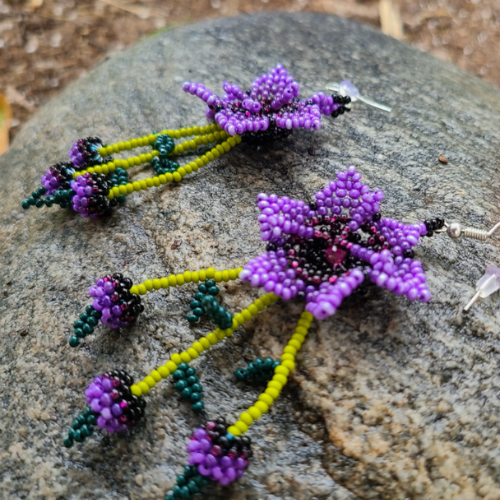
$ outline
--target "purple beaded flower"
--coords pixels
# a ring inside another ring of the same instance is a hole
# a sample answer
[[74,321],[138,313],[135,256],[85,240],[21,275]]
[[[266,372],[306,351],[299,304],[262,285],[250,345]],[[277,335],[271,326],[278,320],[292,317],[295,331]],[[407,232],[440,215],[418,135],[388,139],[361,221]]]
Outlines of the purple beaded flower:
[[122,432],[135,425],[140,418],[144,415],[144,409],[146,404],[143,398],[132,395],[130,391],[130,387],[133,383],[133,379],[124,371],[117,370],[95,377],[93,381],[85,391],[86,400],[91,410],[97,414],[97,425],[110,433],[118,432]]
[[247,92],[243,91],[238,85],[224,82],[222,86],[226,93],[222,98],[208,89],[202,83],[187,82],[183,83],[183,90],[199,97],[209,106],[206,112],[207,117],[216,121],[229,135],[245,134],[261,137],[265,131],[268,137],[286,136],[294,129],[301,128],[317,130],[321,125],[321,114],[335,116],[350,109],[343,106],[351,100],[342,96],[328,96],[320,92],[303,101],[298,99],[300,86],[280,63],[268,73],[256,78]]
[[88,173],[79,176],[69,184],[73,193],[71,200],[73,210],[80,213],[81,217],[95,219],[107,215],[111,212],[111,207],[117,205],[113,200],[109,201],[107,198],[109,191],[109,186],[104,175],[95,173]]
[[73,144],[69,153],[69,157],[74,166],[75,169],[80,170],[92,165],[101,164],[109,159],[105,159],[99,154],[98,150],[104,146],[100,138],[96,137],[88,137],[79,140]]
[[70,185],[73,180],[74,169],[72,163],[67,162],[65,163],[59,163],[50,167],[41,178],[41,184],[45,189],[47,195],[53,195],[58,190],[65,189],[69,189]]
[[202,475],[225,486],[242,477],[249,465],[249,459],[252,455],[250,439],[245,437],[228,436],[227,425],[223,419],[207,422],[206,425],[195,430],[186,448],[189,454],[188,463],[197,467],[198,472]]
[[346,172],[339,172],[336,180],[315,195],[317,201],[309,205],[304,202],[274,195],[258,194],[257,204],[262,213],[258,218],[262,234],[262,240],[268,242],[267,251],[248,263],[238,277],[256,287],[263,287],[267,291],[288,300],[296,296],[305,297],[306,309],[318,319],[323,319],[334,314],[345,297],[349,296],[367,277],[375,284],[399,295],[405,295],[411,300],[429,301],[430,297],[421,263],[413,258],[413,248],[428,231],[425,223],[407,225],[392,219],[380,218],[379,203],[384,197],[382,190],[371,193],[369,187],[361,182],[361,174],[351,165]]
[[96,281],[96,286],[89,287],[89,295],[94,298],[92,306],[94,309],[102,313],[101,319],[102,323],[112,328],[126,327],[136,320],[138,315],[145,309],[141,302],[140,297],[136,294],[131,294],[129,291],[132,286],[132,281],[128,278],[124,278],[121,274],[117,273],[112,276],[108,275]]

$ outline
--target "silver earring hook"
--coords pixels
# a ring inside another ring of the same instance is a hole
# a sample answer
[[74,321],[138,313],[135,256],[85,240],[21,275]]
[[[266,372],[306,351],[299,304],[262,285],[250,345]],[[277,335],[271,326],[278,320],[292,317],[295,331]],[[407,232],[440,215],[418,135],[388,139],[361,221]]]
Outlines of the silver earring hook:
[[387,112],[391,112],[391,107],[377,102],[367,97],[361,95],[358,89],[349,80],[345,80],[339,83],[335,82],[327,84],[325,88],[328,90],[338,93],[339,95],[346,96],[350,97],[352,102],[354,102],[358,100],[366,104],[376,108]]
[[491,229],[489,231],[470,227],[464,227],[458,222],[453,222],[449,224],[446,221],[442,229],[435,230],[435,233],[447,233],[449,237],[453,239],[457,239],[462,236],[466,238],[470,238],[475,239],[481,241],[485,241],[495,233],[500,227],[500,222],[498,223]]

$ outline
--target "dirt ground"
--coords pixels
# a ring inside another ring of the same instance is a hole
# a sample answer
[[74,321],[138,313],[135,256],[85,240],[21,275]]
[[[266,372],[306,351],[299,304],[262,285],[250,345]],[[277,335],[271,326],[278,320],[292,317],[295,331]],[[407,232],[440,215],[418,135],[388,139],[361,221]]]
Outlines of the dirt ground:
[[[108,55],[125,48],[145,36],[166,28],[202,19],[272,10],[301,11],[315,11],[343,16],[380,28],[379,0],[146,0],[139,2],[124,0],[0,0],[0,94],[6,94],[12,108],[11,139],[37,108]],[[416,47],[457,65],[495,84],[500,86],[500,0],[392,0],[400,10],[405,40]]]

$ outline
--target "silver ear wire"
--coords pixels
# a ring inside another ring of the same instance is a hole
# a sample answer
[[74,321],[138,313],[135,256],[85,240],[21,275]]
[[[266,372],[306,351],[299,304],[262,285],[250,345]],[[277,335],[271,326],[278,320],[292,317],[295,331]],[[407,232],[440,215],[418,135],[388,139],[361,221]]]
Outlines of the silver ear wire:
[[335,92],[340,95],[350,97],[352,102],[354,102],[358,100],[366,104],[376,108],[387,112],[391,112],[391,107],[377,102],[360,94],[358,89],[349,80],[345,80],[339,83],[335,82],[327,84],[325,88],[328,90]]
[[462,236],[466,238],[470,238],[475,239],[481,241],[485,241],[494,234],[496,230],[500,228],[500,222],[496,224],[493,228],[488,231],[469,227],[463,227],[459,222],[455,222],[449,223],[445,222],[444,227],[441,229],[435,230],[435,233],[442,233],[446,232],[450,238],[454,239],[458,239]]

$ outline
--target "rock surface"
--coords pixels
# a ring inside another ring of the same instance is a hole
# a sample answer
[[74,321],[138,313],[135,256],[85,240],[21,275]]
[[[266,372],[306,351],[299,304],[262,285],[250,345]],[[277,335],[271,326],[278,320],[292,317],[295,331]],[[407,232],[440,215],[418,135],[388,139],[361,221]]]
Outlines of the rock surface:
[[[500,92],[470,75],[358,24],[328,16],[271,14],[205,22],[160,34],[100,65],[44,108],[19,135],[9,151],[0,158],[0,488],[4,499],[161,499],[185,463],[184,440],[200,421],[166,381],[150,396],[146,421],[127,438],[96,436],[80,447],[67,450],[60,443],[73,417],[84,407],[82,392],[93,375],[123,365],[139,378],[209,329],[189,326],[184,318],[192,287],[147,295],[145,312],[135,326],[120,335],[102,328],[78,350],[67,346],[72,322],[88,301],[86,290],[97,276],[122,270],[136,282],[187,269],[236,267],[263,250],[253,200],[262,191],[308,198],[345,166],[355,163],[371,186],[385,190],[384,215],[412,222],[439,215],[487,228],[499,219]],[[461,312],[487,262],[499,262],[496,243],[454,242],[443,236],[429,239],[416,251],[424,265],[434,299],[428,304],[414,303],[373,287],[366,296],[350,297],[333,319],[315,325],[302,351],[293,381],[268,415],[254,427],[255,457],[245,478],[226,491],[217,490],[209,498],[242,499],[500,499],[500,337],[499,296],[491,296],[466,315]],[[59,209],[23,212],[18,205],[48,165],[63,160],[74,139],[96,134],[108,141],[122,140],[154,129],[204,124],[203,103],[180,90],[184,79],[200,81],[216,91],[224,79],[244,85],[281,61],[302,85],[301,96],[323,89],[325,82],[350,78],[364,94],[394,106],[390,115],[356,102],[350,114],[328,121],[318,133],[300,131],[264,151],[242,146],[179,184],[132,196],[108,222],[84,220]],[[258,394],[257,389],[234,386],[232,372],[258,355],[277,357],[300,312],[300,305],[279,303],[194,364],[200,370],[208,415],[236,416]],[[224,295],[232,310],[249,303],[258,293],[246,286],[230,286]],[[447,156],[449,164],[438,164],[438,155]]]

